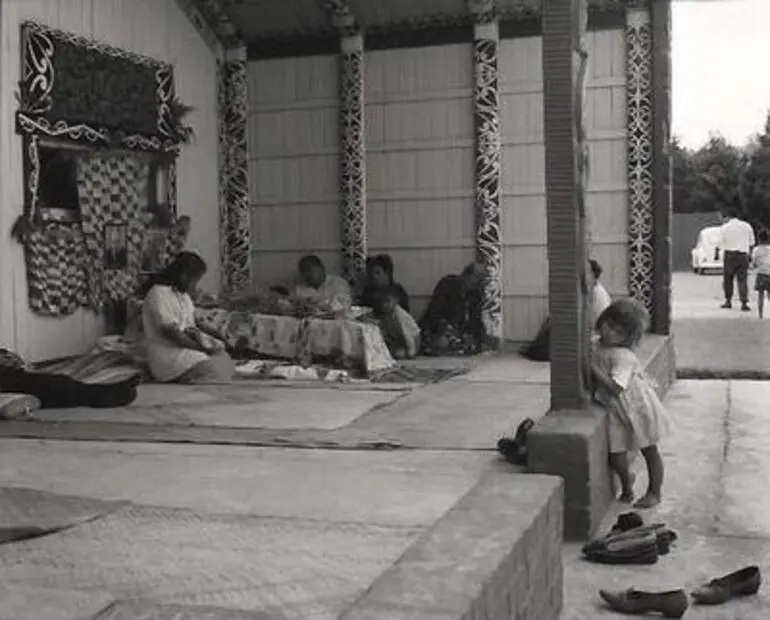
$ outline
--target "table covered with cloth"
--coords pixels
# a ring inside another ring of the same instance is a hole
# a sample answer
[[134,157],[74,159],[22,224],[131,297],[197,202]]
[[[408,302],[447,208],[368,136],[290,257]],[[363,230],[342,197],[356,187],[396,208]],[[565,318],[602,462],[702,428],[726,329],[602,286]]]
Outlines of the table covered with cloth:
[[220,337],[231,350],[275,358],[297,360],[306,365],[315,360],[333,360],[348,368],[356,367],[369,374],[393,368],[396,364],[387,347],[378,326],[346,319],[297,318],[289,316],[267,315],[249,311],[232,311],[219,308],[208,309],[198,308],[196,312],[196,322],[202,328]]

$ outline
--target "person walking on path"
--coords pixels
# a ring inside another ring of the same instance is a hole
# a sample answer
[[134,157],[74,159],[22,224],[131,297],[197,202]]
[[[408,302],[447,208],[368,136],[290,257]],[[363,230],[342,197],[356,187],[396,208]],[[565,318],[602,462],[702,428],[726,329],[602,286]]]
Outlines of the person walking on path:
[[766,292],[770,297],[770,235],[767,230],[763,229],[759,231],[757,244],[752,251],[752,263],[757,271],[755,283],[755,290],[757,293],[757,299],[758,315],[761,320],[763,317],[765,296]]
[[723,285],[725,301],[721,308],[732,308],[732,300],[734,288],[734,280],[738,280],[738,291],[741,302],[741,310],[746,312],[750,310],[748,302],[748,272],[751,250],[755,243],[755,237],[753,228],[749,223],[741,219],[739,211],[736,209],[732,209],[727,213],[726,220],[721,228],[718,247],[723,253]]

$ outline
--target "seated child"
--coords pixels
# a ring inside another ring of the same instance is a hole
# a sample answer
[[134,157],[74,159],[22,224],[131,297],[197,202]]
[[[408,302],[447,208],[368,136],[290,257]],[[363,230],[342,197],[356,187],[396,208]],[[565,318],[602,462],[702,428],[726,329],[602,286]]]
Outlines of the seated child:
[[373,302],[373,315],[377,320],[385,342],[394,358],[399,359],[410,359],[415,357],[419,348],[420,329],[412,316],[400,306],[398,298],[390,292],[385,292],[374,297]]

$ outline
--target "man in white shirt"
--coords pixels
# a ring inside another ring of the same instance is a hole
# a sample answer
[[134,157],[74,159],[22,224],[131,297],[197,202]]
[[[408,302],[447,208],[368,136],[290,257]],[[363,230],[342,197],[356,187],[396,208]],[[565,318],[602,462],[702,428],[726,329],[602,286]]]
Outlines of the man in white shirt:
[[752,226],[740,218],[740,212],[736,209],[731,209],[726,216],[726,220],[721,228],[718,247],[723,253],[723,284],[725,301],[721,308],[731,308],[733,292],[734,281],[737,277],[742,311],[749,311],[748,298],[748,285],[747,280],[751,249],[755,244],[755,235]]

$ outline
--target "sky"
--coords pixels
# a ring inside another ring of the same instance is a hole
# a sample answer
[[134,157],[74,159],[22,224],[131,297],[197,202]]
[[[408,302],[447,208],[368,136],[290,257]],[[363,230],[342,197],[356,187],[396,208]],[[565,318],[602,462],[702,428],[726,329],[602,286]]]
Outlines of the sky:
[[744,144],[748,138],[762,129],[770,102],[770,0],[674,0],[672,18],[672,131],[687,147],[698,147],[707,140],[711,132],[719,132],[733,143]]

